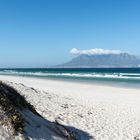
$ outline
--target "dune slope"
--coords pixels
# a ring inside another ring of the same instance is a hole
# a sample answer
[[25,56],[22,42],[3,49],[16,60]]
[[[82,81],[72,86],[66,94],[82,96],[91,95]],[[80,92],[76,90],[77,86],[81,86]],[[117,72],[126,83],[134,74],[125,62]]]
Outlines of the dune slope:
[[62,125],[61,124],[57,122],[53,122],[49,121],[41,116],[30,103],[26,101],[24,97],[19,94],[15,89],[3,83],[0,83],[0,138],[1,140],[14,139],[36,139],[55,140],[77,140],[80,138],[77,133],[76,133],[70,129],[66,126]]

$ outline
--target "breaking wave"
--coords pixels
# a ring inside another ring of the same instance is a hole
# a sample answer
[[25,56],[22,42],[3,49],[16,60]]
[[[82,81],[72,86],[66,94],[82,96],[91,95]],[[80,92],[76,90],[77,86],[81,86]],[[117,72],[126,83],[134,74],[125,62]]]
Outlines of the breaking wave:
[[81,73],[73,72],[57,72],[41,71],[38,72],[34,71],[35,72],[28,71],[24,72],[26,71],[10,70],[2,70],[1,69],[0,74],[5,75],[13,75],[24,76],[41,77],[55,77],[60,78],[58,77],[64,78],[62,77],[68,78],[66,77],[71,78],[69,77],[74,78],[91,78],[89,79],[99,78],[116,79],[140,79],[140,73],[107,73],[91,72],[82,72],[84,73],[80,72]]

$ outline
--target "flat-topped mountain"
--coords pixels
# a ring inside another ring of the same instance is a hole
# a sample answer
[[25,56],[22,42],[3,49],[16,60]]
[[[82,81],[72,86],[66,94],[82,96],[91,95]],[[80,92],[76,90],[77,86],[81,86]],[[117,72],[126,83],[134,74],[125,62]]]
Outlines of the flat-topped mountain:
[[127,53],[120,53],[118,54],[96,54],[90,55],[86,54],[82,54],[74,58],[69,62],[66,63],[62,65],[57,66],[59,67],[68,68],[81,68],[86,67],[84,68],[89,67],[97,67],[97,68],[101,67],[105,68],[103,67],[139,67],[140,65],[140,59],[133,55],[131,55]]

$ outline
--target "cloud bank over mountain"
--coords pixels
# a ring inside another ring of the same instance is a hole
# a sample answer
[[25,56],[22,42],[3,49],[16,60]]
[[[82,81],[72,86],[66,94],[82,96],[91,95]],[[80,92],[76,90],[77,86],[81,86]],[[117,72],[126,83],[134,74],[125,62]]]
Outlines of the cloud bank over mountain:
[[119,50],[107,50],[99,48],[97,48],[86,50],[79,50],[75,48],[74,48],[70,50],[70,53],[73,55],[103,55],[107,54],[105,55],[112,54],[119,54],[124,53]]
[[58,67],[65,68],[109,68],[116,67],[120,68],[136,67],[140,67],[140,58],[137,57],[137,56],[130,54],[126,52],[123,52],[119,50],[109,50],[94,48],[96,49],[84,50],[79,50],[75,48],[74,48],[69,52],[72,54],[76,56],[75,58],[74,56],[72,60],[61,65],[56,66]]

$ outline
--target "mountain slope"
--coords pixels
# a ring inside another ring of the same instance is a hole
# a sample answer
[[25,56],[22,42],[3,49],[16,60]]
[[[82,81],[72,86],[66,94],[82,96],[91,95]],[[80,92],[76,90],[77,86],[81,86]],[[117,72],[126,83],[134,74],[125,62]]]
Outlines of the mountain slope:
[[74,58],[69,62],[59,66],[60,67],[77,67],[75,68],[80,67],[138,67],[140,64],[140,58],[139,60],[136,56],[128,54],[129,53],[121,53],[119,54],[111,54],[95,55],[79,55],[78,57]]

